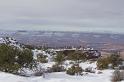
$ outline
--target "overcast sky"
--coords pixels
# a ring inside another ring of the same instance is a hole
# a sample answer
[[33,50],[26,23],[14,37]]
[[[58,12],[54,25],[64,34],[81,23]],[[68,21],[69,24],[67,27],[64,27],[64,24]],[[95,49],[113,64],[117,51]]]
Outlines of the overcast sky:
[[81,31],[100,32],[111,32],[124,33],[124,0],[0,0],[0,29],[5,30],[35,30],[62,31]]

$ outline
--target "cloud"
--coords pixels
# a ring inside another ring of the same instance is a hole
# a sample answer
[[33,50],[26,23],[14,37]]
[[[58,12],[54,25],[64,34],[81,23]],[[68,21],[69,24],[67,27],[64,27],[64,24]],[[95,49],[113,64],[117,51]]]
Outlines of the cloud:
[[123,21],[124,23],[124,7],[123,5],[124,1],[122,0],[0,0],[0,29],[11,30],[25,29],[26,30],[47,30],[66,31],[91,31],[96,32],[101,31],[99,32],[106,31],[119,32],[124,33],[122,30],[124,26]]

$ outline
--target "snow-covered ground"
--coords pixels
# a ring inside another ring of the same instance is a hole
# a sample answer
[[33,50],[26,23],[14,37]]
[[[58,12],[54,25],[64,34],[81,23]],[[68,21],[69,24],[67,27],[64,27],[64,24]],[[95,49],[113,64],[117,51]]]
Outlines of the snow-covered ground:
[[111,79],[111,75],[113,71],[111,70],[104,70],[102,72],[104,73],[100,74],[89,74],[81,76],[72,76],[68,75],[64,72],[53,73],[45,74],[45,78],[41,77],[43,76],[39,77],[23,77],[10,74],[6,73],[0,72],[0,82],[111,82],[110,79]]
[[[89,68],[87,67],[91,67],[95,72],[96,73],[84,73],[83,76],[72,76],[68,75],[64,72],[49,73],[45,74],[45,78],[43,78],[43,76],[36,77],[32,76],[33,77],[24,77],[11,74],[2,72],[0,72],[0,82],[111,82],[111,77],[113,70],[107,70],[99,71],[103,73],[99,74],[98,75],[99,70],[96,69],[97,65],[96,67],[96,62],[92,62],[92,63],[88,61],[87,62],[83,62],[79,64],[81,68],[82,67],[84,69]],[[53,61],[52,60],[52,53],[48,54],[46,51],[40,50],[34,49],[36,50],[32,50],[32,51],[34,55],[34,57],[33,55],[34,59],[37,59],[37,55],[40,54],[46,55],[48,60],[48,63],[40,63],[39,66],[40,66],[44,69],[48,69],[46,68],[51,67],[56,63]],[[0,43],[7,43],[5,44],[9,43],[9,45],[11,45],[15,46],[19,48],[21,48],[20,43],[19,45],[17,41],[12,39],[13,38],[0,38]],[[68,69],[68,68],[72,66],[71,63],[71,62],[73,63],[72,61],[66,60],[63,65],[64,67]],[[25,70],[27,73],[28,74],[32,73],[32,69],[31,72],[29,69],[25,69]]]
[[[94,68],[95,70],[95,73],[85,73],[81,76],[74,76],[68,75],[64,72],[47,73],[45,74],[45,78],[42,77],[44,76],[35,77],[37,76],[28,77],[24,77],[10,74],[2,72],[0,72],[0,82],[111,82],[111,77],[113,70],[105,70],[99,71],[103,73],[99,74],[98,73],[99,70],[95,69],[96,68],[96,62],[91,63],[87,62],[83,62],[85,63],[81,63],[80,66],[85,69],[85,68],[90,67]],[[55,62],[48,62],[50,63],[46,63],[42,64],[42,65],[43,68],[52,67],[50,66],[54,65]],[[68,62],[70,61],[66,61],[66,63]]]
[[[92,63],[88,61],[86,62],[84,62],[80,63],[80,66],[84,69],[89,68],[87,67],[92,67],[95,72],[96,73],[84,73],[84,75],[82,76],[72,76],[68,75],[64,72],[49,73],[45,74],[45,78],[42,77],[44,76],[36,77],[25,77],[17,76],[9,74],[2,73],[2,75],[0,74],[1,75],[0,78],[0,82],[11,82],[9,81],[14,82],[100,82],[98,81],[105,82],[111,82],[111,77],[113,70],[107,70],[99,71],[103,73],[99,74],[98,75],[99,70],[96,69],[97,65],[96,67],[96,62],[92,62]],[[34,56],[34,58],[37,58],[37,54],[42,53],[40,54],[47,55],[49,57],[50,57],[50,54],[48,54],[45,52],[41,50],[33,50]],[[56,63],[54,62],[50,62],[50,61],[47,63],[43,63],[39,64],[43,67],[41,68],[48,69],[46,68],[51,67]],[[63,66],[66,68],[68,68],[72,66],[70,63],[71,62],[73,62],[68,60],[64,62]],[[4,74],[5,77],[1,76]],[[49,59],[51,58],[47,58]]]

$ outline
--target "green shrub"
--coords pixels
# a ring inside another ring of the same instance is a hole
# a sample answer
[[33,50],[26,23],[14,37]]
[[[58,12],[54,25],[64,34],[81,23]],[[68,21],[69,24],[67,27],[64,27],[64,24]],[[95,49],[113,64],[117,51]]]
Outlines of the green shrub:
[[108,68],[108,65],[111,64],[112,64],[112,68],[116,67],[122,63],[122,59],[120,58],[119,54],[114,53],[109,56],[105,58],[99,58],[97,61],[97,65],[98,69],[104,69]]
[[56,64],[62,65],[62,64],[65,59],[65,57],[63,53],[62,52],[58,52],[54,58],[54,61],[58,63]]
[[1,44],[0,47],[0,71],[2,71],[12,73],[17,73],[19,69],[25,66],[27,66],[32,62],[33,58],[32,52],[31,51],[27,49],[21,50],[15,47],[10,46],[5,44]]
[[108,66],[110,63],[108,58],[99,58],[97,61],[97,68],[103,70],[101,69],[105,69],[109,67]]
[[45,58],[47,58],[47,56],[42,54],[38,54],[37,57],[37,61],[43,63],[47,63],[49,61]]
[[69,69],[65,72],[70,75],[75,75],[75,67],[73,65],[71,68],[67,68]]
[[31,50],[29,49],[23,49],[23,51],[21,51],[21,54],[19,54],[17,62],[22,66],[20,67],[29,67],[30,65],[31,63],[32,65],[33,59],[33,54]]
[[68,68],[68,70],[66,72],[67,74],[72,75],[82,75],[80,74],[84,71],[83,70],[81,67],[77,66],[74,66],[74,64],[72,67]]
[[122,64],[122,59],[121,59],[119,54],[117,53],[112,53],[109,58],[110,63],[114,66],[112,67],[115,67],[119,65],[120,64]]
[[61,72],[65,71],[65,70],[63,66],[59,66],[58,64],[54,65],[53,65],[51,69],[53,73],[54,72]]

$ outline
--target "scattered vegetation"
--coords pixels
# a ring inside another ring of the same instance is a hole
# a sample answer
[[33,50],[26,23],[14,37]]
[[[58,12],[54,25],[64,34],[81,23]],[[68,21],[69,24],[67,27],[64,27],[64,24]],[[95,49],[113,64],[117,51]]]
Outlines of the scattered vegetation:
[[121,64],[122,64],[122,60],[119,55],[120,54],[114,53],[110,55],[110,56],[103,58],[102,57],[97,60],[97,65],[98,69],[107,69],[109,64],[113,65],[112,66],[112,68],[113,68]]
[[80,61],[85,61],[87,59],[86,54],[82,53],[84,52],[78,51],[76,51],[72,54],[68,55],[68,59],[76,62],[76,63],[80,63]]

